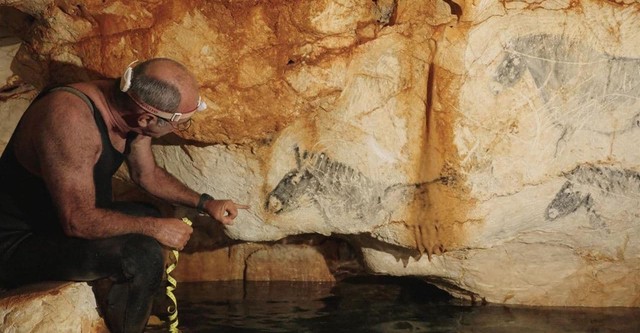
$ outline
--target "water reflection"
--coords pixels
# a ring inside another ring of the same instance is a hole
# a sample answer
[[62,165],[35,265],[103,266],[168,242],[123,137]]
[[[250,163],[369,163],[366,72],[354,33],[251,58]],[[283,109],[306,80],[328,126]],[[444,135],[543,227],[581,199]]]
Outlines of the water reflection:
[[[408,332],[564,332],[640,332],[640,308],[552,308],[512,307],[488,305],[464,305],[420,280],[408,278],[349,278],[335,285],[331,284],[296,282],[233,282],[181,283],[175,293],[179,299],[180,329],[184,332],[279,332],[311,333],[320,332],[383,332],[387,333]],[[150,328],[147,332],[161,332],[161,328]]]

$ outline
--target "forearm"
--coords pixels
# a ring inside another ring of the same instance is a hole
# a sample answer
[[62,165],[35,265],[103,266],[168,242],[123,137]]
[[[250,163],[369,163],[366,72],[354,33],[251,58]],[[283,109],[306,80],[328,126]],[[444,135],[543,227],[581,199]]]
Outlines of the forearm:
[[66,235],[86,239],[96,239],[105,238],[134,233],[155,237],[154,228],[159,219],[154,217],[144,217],[128,215],[115,211],[105,209],[93,208],[81,209],[77,208],[70,212],[63,212],[61,218],[61,222]]
[[62,218],[61,222],[65,232],[68,236],[89,239],[99,239],[134,233],[137,234],[142,234],[153,238],[163,245],[173,248],[182,249],[190,237],[193,230],[190,226],[179,219],[173,218],[138,217],[120,213],[119,212],[95,208],[88,208],[84,209],[76,209],[73,211],[66,211]]
[[143,188],[151,194],[166,201],[185,206],[198,208],[201,212],[205,212],[218,221],[224,224],[231,224],[237,215],[239,209],[248,209],[250,206],[235,203],[231,200],[217,200],[205,194],[202,195],[192,190],[162,168],[156,166],[156,171],[146,174],[154,176],[140,177],[140,180],[144,180],[139,183]]

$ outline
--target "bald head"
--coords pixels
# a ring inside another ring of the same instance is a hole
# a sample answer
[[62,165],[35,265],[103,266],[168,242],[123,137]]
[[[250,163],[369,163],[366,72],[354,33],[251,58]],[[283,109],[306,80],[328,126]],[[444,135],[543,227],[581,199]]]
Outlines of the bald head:
[[157,109],[167,112],[186,112],[195,108],[198,103],[198,83],[185,66],[173,60],[164,58],[154,58],[146,61],[136,66],[133,71],[130,92],[138,96],[141,101]]

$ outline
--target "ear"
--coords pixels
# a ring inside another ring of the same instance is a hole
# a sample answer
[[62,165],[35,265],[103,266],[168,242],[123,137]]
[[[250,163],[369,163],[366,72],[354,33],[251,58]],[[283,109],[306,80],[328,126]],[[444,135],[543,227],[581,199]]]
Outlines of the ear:
[[155,116],[147,113],[144,113],[139,115],[137,119],[137,123],[139,127],[144,128],[148,127],[151,124],[157,122],[157,120]]

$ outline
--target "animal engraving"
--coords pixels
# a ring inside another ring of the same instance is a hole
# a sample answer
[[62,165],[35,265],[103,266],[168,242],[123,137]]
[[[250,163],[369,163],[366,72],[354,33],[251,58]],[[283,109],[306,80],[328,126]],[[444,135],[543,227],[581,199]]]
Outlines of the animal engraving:
[[586,130],[607,135],[619,134],[640,127],[640,58],[618,57],[595,51],[580,41],[572,40],[557,35],[539,34],[516,38],[510,41],[505,50],[504,57],[494,73],[494,93],[498,94],[507,89],[512,88],[523,78],[525,73],[529,73],[544,104],[541,109],[544,113],[544,125],[558,126],[564,130],[558,144],[568,141],[577,130]]
[[391,195],[395,194],[394,200],[407,199],[408,189],[416,189],[417,185],[398,184],[389,187],[374,181],[357,170],[343,163],[331,160],[326,154],[305,152],[300,154],[299,148],[295,147],[297,168],[286,174],[275,188],[269,195],[266,206],[269,211],[278,214],[288,212],[298,208],[312,204],[317,205],[327,218],[337,218],[341,221],[347,217],[360,220],[365,219],[372,222],[379,222],[380,218],[387,214],[381,214],[390,207],[384,207],[395,204],[387,201]]
[[[409,203],[423,202],[415,199],[426,196],[426,186],[430,183],[406,184],[400,183],[389,186],[373,180],[357,170],[343,163],[331,160],[325,153],[305,152],[301,154],[299,148],[294,148],[297,167],[286,174],[269,194],[265,204],[266,211],[276,214],[282,214],[313,205],[319,209],[327,224],[331,225],[334,223],[375,226],[391,223],[390,218],[394,211],[401,208],[408,209]],[[444,252],[444,247],[439,241],[437,226],[425,224],[425,220],[413,225],[404,224],[410,229],[416,241],[416,247],[420,253],[426,251],[430,258],[433,253],[438,254]],[[428,209],[428,207],[417,207],[417,209]]]
[[596,210],[597,200],[608,200],[614,206],[614,210],[622,209],[625,204],[638,215],[640,207],[640,173],[631,170],[614,168],[606,166],[599,166],[588,164],[584,164],[577,167],[565,175],[567,179],[553,200],[546,208],[545,217],[550,222],[576,212],[581,206],[585,208],[592,226],[598,228],[606,228],[605,221],[608,217]]

